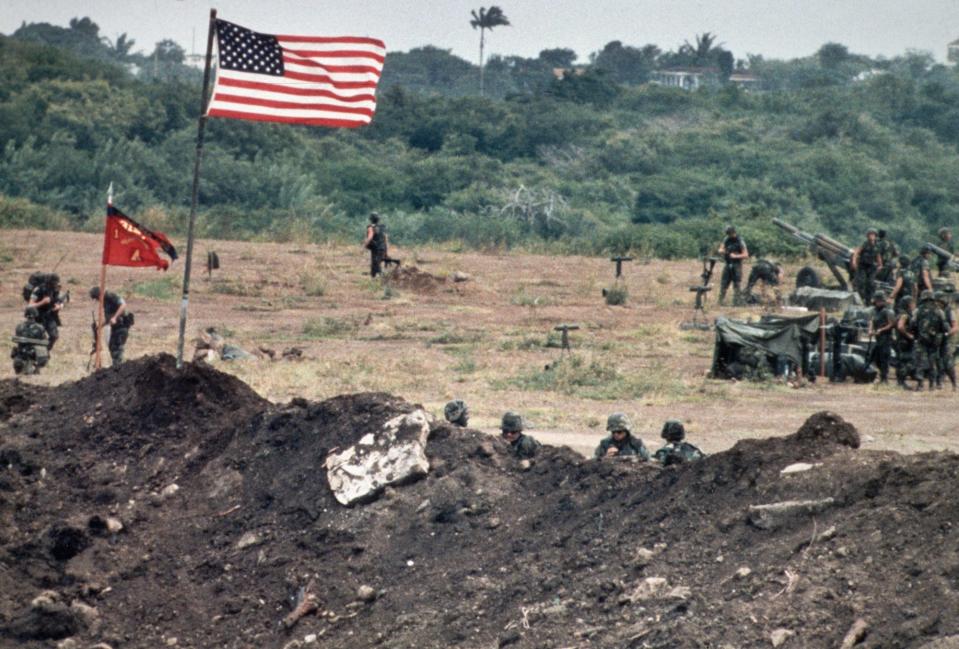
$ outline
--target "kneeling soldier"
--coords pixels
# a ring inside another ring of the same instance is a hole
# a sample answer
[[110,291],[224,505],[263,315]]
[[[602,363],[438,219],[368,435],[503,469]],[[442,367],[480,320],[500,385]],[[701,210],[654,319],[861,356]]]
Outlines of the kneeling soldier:
[[650,459],[650,455],[641,439],[632,435],[630,420],[624,413],[614,413],[608,417],[607,431],[611,434],[601,441],[594,454],[595,458],[636,456],[645,461]]
[[530,460],[535,456],[541,444],[532,437],[523,433],[524,427],[523,419],[519,414],[512,412],[508,412],[503,415],[501,425],[501,431],[504,438],[510,445],[510,450],[514,453],[516,457],[522,460]]
[[37,308],[32,306],[25,309],[24,316],[25,320],[16,327],[15,334],[12,339],[15,345],[11,352],[15,374],[39,374],[39,370],[47,364],[49,357],[49,340],[45,328],[39,321],[39,313]]
[[668,443],[654,454],[654,459],[667,466],[698,460],[704,457],[702,451],[695,446],[684,441],[685,435],[684,425],[679,420],[667,420],[664,425],[661,432],[661,437]]

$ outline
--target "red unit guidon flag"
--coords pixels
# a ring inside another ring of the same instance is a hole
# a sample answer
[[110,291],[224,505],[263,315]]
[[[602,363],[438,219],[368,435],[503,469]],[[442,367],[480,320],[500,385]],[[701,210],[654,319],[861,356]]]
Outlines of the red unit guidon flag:
[[386,53],[385,45],[381,40],[363,37],[331,37],[275,35],[259,33],[217,18],[215,22],[218,56],[215,84],[207,111],[207,116],[347,128],[369,124],[376,108],[375,90],[380,77]]
[[103,265],[155,267],[165,271],[169,266],[169,262],[159,255],[160,250],[173,260],[177,260],[177,251],[164,233],[157,231],[153,231],[141,225],[112,206],[108,205],[102,261]]

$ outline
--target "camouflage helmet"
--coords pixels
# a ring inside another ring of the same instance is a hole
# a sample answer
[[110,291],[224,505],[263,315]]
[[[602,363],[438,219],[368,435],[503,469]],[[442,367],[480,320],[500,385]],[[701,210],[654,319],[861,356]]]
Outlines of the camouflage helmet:
[[39,312],[37,308],[33,306],[28,306],[24,312],[24,318],[31,320],[35,320],[39,318]]
[[370,213],[370,215],[369,219],[371,223],[376,224],[378,223],[380,219],[380,215],[376,212],[375,211]]
[[912,259],[905,255],[900,255],[898,259],[899,263],[902,268],[906,268],[911,264]]
[[522,416],[517,413],[509,411],[503,415],[501,423],[501,431],[505,433],[508,432],[522,432],[524,428],[524,424]]
[[932,252],[932,250],[931,246],[927,243],[922,246],[920,250],[920,254],[925,255],[926,255]]
[[933,294],[933,299],[938,302],[946,302],[948,299],[946,293],[940,290],[936,290]]
[[884,303],[887,299],[887,296],[885,292],[880,290],[881,291],[876,291],[872,297],[872,301],[875,302],[879,301]]
[[444,416],[446,420],[452,423],[455,423],[467,417],[469,413],[468,408],[464,401],[457,399],[448,402],[445,406],[444,411]]
[[866,230],[866,234],[867,236],[871,234],[873,235],[877,235],[878,237],[878,231],[875,227],[871,227]]
[[938,234],[940,238],[945,239],[946,235],[947,235],[951,234],[951,230],[947,227],[942,227],[938,229]]
[[670,442],[677,442],[682,441],[685,436],[685,431],[684,426],[680,420],[670,419],[664,423],[661,433],[662,438]]
[[725,234],[730,236],[736,234],[736,230],[734,226],[732,225],[727,225],[725,229]]
[[923,302],[936,299],[934,294],[933,291],[929,290],[930,289],[926,289],[921,292],[919,299],[920,302]]
[[608,417],[606,430],[610,432],[623,431],[631,434],[631,423],[627,416],[623,413],[613,413]]
[[913,306],[915,302],[914,298],[911,296],[906,296],[901,299],[899,303],[902,307]]

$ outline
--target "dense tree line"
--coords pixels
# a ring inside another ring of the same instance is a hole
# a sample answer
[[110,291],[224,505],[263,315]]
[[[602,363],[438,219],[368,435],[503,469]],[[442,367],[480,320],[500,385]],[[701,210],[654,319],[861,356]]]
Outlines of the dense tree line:
[[[840,236],[853,244],[868,224],[883,224],[900,240],[914,245],[939,225],[959,223],[959,74],[924,55],[910,54],[890,60],[871,60],[832,43],[806,59],[737,61],[708,32],[670,52],[613,41],[576,69],[577,54],[567,49],[544,50],[536,59],[491,56],[486,69],[486,97],[479,98],[477,66],[432,46],[388,55],[374,125],[354,132],[219,120],[210,120],[201,191],[201,231],[214,237],[355,237],[368,210],[385,213],[398,243],[455,240],[478,246],[523,244],[582,251],[625,250],[669,256],[694,255],[717,238],[724,222],[738,223],[757,252],[779,254],[794,248],[768,224],[773,216]],[[118,205],[174,232],[182,232],[188,206],[200,76],[167,41],[148,55],[135,53],[129,40],[104,41],[90,19],[78,19],[68,28],[26,24],[12,37],[0,37],[0,224],[98,228],[107,184],[116,184]],[[655,70],[672,66],[709,66],[721,71],[718,84],[690,92],[647,84]],[[733,71],[747,69],[762,79],[764,92],[748,92],[721,81]]]

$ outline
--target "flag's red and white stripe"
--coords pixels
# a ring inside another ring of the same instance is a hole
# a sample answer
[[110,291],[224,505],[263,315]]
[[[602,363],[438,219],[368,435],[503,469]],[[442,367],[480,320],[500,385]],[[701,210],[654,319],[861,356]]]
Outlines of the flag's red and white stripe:
[[209,116],[339,127],[356,127],[370,123],[376,107],[375,92],[386,54],[385,44],[377,39],[361,37],[320,37],[276,35],[283,52],[284,75],[276,76],[218,68],[214,88],[207,112]]

